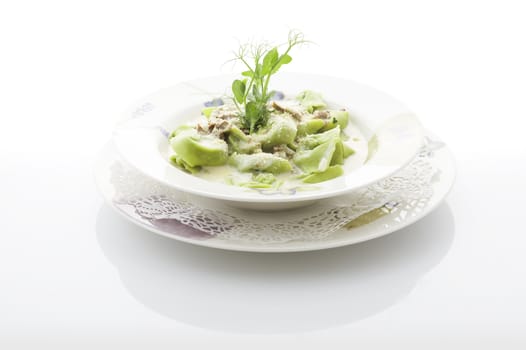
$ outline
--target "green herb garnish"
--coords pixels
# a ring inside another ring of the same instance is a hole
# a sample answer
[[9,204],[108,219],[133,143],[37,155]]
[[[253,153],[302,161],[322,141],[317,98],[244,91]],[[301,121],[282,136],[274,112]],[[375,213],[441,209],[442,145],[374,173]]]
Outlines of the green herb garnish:
[[[281,46],[286,46],[285,51],[281,54],[279,53],[278,46],[271,47],[266,44],[247,44],[240,47],[239,51],[235,53],[235,60],[239,60],[246,66],[247,70],[240,73],[247,78],[234,80],[232,84],[232,90],[234,97],[234,102],[240,113],[240,120],[244,129],[247,129],[251,133],[267,123],[269,112],[267,104],[272,95],[272,91],[268,91],[270,79],[283,65],[292,62],[292,57],[288,54],[294,46],[306,43],[303,34],[292,30],[289,34],[287,43]],[[248,62],[253,61],[253,66]]]

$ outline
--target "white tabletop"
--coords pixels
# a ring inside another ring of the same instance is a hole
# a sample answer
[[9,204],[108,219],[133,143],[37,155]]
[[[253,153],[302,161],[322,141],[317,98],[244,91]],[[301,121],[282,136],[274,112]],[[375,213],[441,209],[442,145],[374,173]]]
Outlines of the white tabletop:
[[[199,347],[260,349],[279,348],[454,348],[526,348],[526,230],[524,226],[526,183],[526,52],[523,44],[526,25],[517,5],[473,6],[467,1],[441,2],[439,7],[403,2],[343,7],[339,2],[275,8],[276,2],[269,1],[260,16],[247,18],[239,7],[227,2],[195,3],[182,7],[153,3],[103,2],[76,4],[69,2],[0,5],[0,33],[3,53],[0,58],[0,220],[0,349],[157,348],[184,348]],[[405,101],[421,118],[425,126],[443,138],[454,153],[458,164],[458,180],[446,201],[426,218],[399,232],[363,244],[316,252],[284,254],[239,253],[198,247],[157,236],[126,221],[104,204],[94,185],[92,167],[95,155],[109,139],[118,114],[133,100],[178,81],[230,71],[230,65],[221,67],[237,44],[234,38],[263,37],[280,40],[291,26],[301,28],[316,44],[297,51],[289,70],[341,76],[372,85]]]

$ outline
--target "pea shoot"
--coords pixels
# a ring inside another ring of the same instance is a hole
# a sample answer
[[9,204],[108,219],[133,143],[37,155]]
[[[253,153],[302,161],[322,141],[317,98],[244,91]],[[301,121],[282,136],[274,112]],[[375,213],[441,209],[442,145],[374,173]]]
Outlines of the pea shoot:
[[269,116],[269,112],[267,104],[274,92],[269,90],[270,77],[277,73],[282,66],[291,62],[292,58],[289,54],[292,48],[296,46],[307,42],[301,32],[291,31],[288,36],[288,40],[286,44],[280,46],[286,47],[282,53],[279,52],[279,46],[270,47],[268,44],[250,44],[242,45],[236,53],[234,59],[243,63],[247,70],[243,71],[241,75],[246,78],[234,80],[232,84],[232,92],[234,96],[234,102],[240,114],[240,119],[242,126],[251,133],[255,131],[266,124]]

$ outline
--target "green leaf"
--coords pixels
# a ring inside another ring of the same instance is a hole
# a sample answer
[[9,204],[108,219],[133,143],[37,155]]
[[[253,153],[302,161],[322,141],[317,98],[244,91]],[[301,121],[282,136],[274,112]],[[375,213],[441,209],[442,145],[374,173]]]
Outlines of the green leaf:
[[253,76],[253,75],[252,71],[245,71],[241,73],[242,75],[248,77],[252,78]]
[[275,47],[269,51],[265,56],[263,60],[263,63],[261,73],[262,75],[266,75],[271,72],[275,65],[278,61],[279,57],[278,51],[276,47]]
[[256,101],[260,99],[261,98],[261,94],[259,90],[257,85],[259,84],[254,84],[253,87],[252,92],[253,96]]
[[251,101],[246,104],[245,109],[245,113],[247,121],[248,121],[250,132],[252,132],[255,128],[259,119],[259,110],[256,103]]
[[271,74],[275,74],[280,68],[282,65],[290,63],[292,61],[292,57],[287,54],[285,54],[280,57],[277,63],[274,68],[273,70],[272,68]]
[[232,91],[237,102],[239,103],[243,103],[244,101],[244,97],[246,89],[246,84],[244,81],[238,80],[234,80],[232,84]]
[[253,78],[256,79],[258,79],[261,75],[262,65],[260,63],[256,63],[254,70]]

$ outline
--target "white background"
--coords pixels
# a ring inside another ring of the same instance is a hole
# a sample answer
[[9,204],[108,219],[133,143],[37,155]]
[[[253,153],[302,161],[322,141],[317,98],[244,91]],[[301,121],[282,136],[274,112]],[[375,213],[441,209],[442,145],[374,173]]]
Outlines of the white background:
[[[365,1],[359,3],[327,0],[294,2],[266,1],[190,1],[1,1],[0,10],[0,348],[108,348],[199,347],[261,349],[278,348],[461,348],[526,348],[526,270],[524,205],[526,170],[526,20],[520,1]],[[96,153],[108,141],[118,114],[137,98],[183,80],[229,72],[237,67],[223,65],[239,42],[252,38],[282,42],[290,28],[300,28],[315,44],[293,52],[294,60],[287,70],[340,76],[371,85],[406,102],[421,118],[426,127],[441,136],[457,156],[458,180],[446,203],[421,222],[388,237],[355,246],[320,252],[282,255],[241,254],[194,247],[150,234],[124,221],[103,204],[92,182],[92,164]]]

